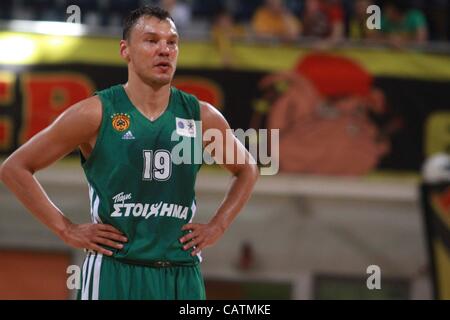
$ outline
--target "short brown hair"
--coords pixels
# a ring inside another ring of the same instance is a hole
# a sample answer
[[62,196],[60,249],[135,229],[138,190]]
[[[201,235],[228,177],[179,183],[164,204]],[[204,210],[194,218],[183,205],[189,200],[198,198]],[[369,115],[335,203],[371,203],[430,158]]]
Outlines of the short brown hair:
[[132,11],[125,17],[123,25],[123,30],[122,39],[126,41],[129,37],[132,29],[140,17],[144,16],[155,17],[161,20],[169,19],[174,22],[173,18],[170,16],[169,12],[159,7],[155,6],[144,5]]

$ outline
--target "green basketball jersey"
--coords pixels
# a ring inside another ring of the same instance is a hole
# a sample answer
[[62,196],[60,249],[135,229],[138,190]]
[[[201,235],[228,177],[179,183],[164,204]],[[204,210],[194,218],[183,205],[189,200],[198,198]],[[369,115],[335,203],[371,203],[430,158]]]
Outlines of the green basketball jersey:
[[[197,174],[202,162],[194,160],[197,151],[202,149],[200,124],[194,121],[200,121],[200,110],[198,100],[193,96],[171,87],[169,104],[161,116],[152,122],[131,103],[122,85],[117,85],[96,93],[102,101],[103,115],[95,147],[87,160],[81,157],[82,164],[89,186],[89,191],[92,222],[110,224],[125,234],[128,240],[123,249],[107,248],[113,251],[113,257],[124,262],[147,263],[158,261],[168,261],[183,264],[195,264],[201,261],[200,254],[192,258],[190,250],[184,251],[178,239],[186,233],[181,230],[182,226],[192,221],[196,210],[195,194],[194,189]],[[187,145],[179,154],[190,160],[183,163],[174,164],[172,149],[182,141]]]

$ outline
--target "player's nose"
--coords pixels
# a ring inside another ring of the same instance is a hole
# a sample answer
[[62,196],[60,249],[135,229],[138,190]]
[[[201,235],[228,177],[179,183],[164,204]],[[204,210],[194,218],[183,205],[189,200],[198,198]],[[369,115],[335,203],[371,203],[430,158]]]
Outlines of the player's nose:
[[170,52],[170,50],[168,46],[166,41],[160,41],[159,44],[158,49],[158,53],[159,55],[168,56]]

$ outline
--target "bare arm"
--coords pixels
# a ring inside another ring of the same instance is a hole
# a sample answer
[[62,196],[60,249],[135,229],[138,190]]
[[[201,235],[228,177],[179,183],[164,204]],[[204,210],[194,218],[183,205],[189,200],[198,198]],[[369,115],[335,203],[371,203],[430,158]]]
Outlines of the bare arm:
[[[183,248],[187,250],[194,246],[196,247],[191,254],[195,255],[200,252],[203,248],[213,245],[223,234],[249,199],[259,173],[258,168],[253,158],[235,136],[231,133],[229,125],[223,116],[212,106],[203,102],[201,104],[201,119],[204,132],[209,129],[217,129],[221,132],[223,139],[222,150],[212,155],[220,163],[225,163],[221,166],[233,174],[231,184],[225,198],[208,224],[196,224],[192,223],[184,226],[182,230],[191,230],[193,231],[180,239],[182,243],[189,241]],[[226,144],[226,139],[232,139],[233,143],[233,148],[238,151],[236,152],[233,163],[226,163],[227,155],[233,151],[227,149]],[[245,159],[245,164],[238,164],[236,159]],[[205,141],[206,145],[211,142]]]
[[[68,244],[74,247],[91,249],[107,254],[111,253],[98,246],[98,243],[117,246],[107,238],[119,240],[119,232],[111,226],[87,224],[83,225],[74,225],[50,200],[40,184],[34,176],[34,173],[50,165],[63,157],[79,146],[89,146],[96,136],[101,122],[101,105],[98,97],[92,97],[72,106],[62,114],[48,127],[36,135],[6,159],[0,168],[0,178],[5,184],[34,216]],[[100,236],[104,237],[105,241],[97,239]],[[114,233],[118,236],[113,236],[109,233]]]

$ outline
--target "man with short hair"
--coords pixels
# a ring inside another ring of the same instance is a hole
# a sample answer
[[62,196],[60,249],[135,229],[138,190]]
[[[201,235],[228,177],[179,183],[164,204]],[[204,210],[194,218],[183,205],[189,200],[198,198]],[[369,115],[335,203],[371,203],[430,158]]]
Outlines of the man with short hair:
[[[160,8],[145,6],[132,12],[125,20],[123,38],[120,42],[120,53],[128,66],[128,80],[126,84],[113,86],[77,103],[63,113],[47,128],[36,135],[11,155],[0,167],[0,178],[35,216],[70,246],[85,249],[88,253],[82,268],[82,287],[79,293],[80,299],[205,299],[205,289],[199,266],[201,250],[216,243],[248,200],[258,175],[258,169],[250,155],[229,130],[229,124],[214,107],[171,86],[177,63],[179,36],[175,25],[169,14]],[[232,183],[224,200],[208,224],[192,223],[196,209],[194,186],[197,173],[202,162],[195,161],[195,152],[181,163],[174,161],[172,150],[182,140],[194,150],[203,150],[211,141],[204,141],[202,132],[213,128],[222,134],[223,143],[212,156],[234,175]],[[52,203],[34,176],[35,172],[48,166],[79,147],[82,165],[89,185],[92,223],[74,224]],[[227,155],[237,149],[236,159],[246,159],[245,164],[226,163]]]
[[381,34],[386,38],[388,42],[396,47],[402,47],[403,45],[414,44],[423,44],[427,42],[428,38],[427,22],[423,13],[419,10],[410,8],[409,2],[404,0],[387,0],[383,7],[383,13],[381,21]]

